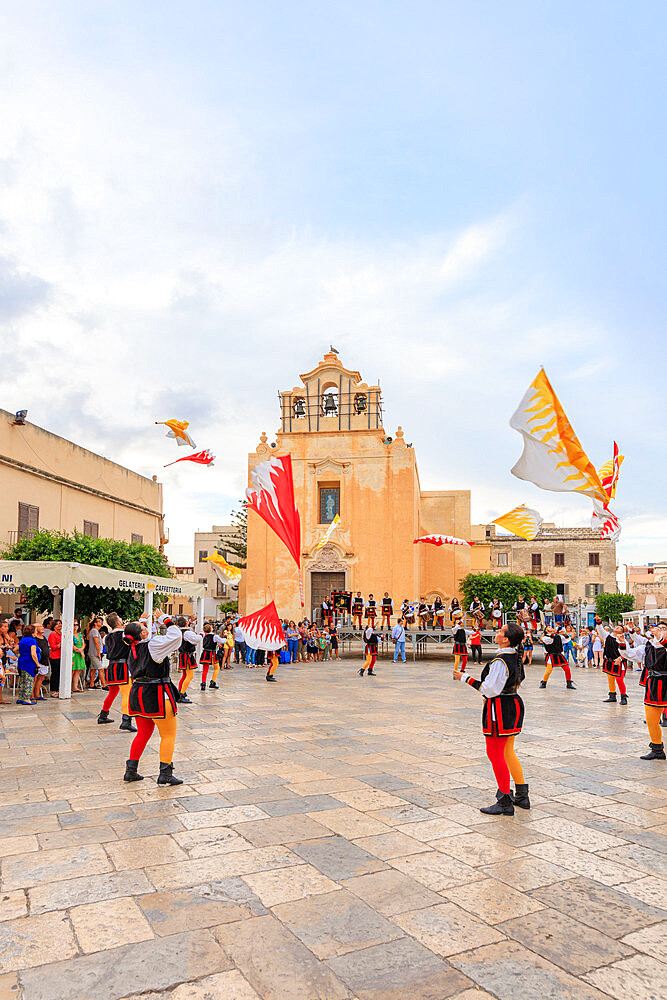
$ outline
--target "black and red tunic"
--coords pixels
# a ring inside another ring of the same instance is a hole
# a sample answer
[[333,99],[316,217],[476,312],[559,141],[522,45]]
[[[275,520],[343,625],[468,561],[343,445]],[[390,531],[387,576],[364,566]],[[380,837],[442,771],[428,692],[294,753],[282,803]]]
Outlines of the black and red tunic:
[[375,619],[377,612],[377,605],[375,600],[369,600],[367,604],[366,611],[366,618],[371,620],[371,621]]
[[196,659],[196,648],[195,644],[185,639],[184,634],[179,652],[178,669],[181,670],[196,669],[197,664]]
[[169,656],[158,662],[153,659],[150,653],[148,641],[133,644],[130,655],[129,662],[132,684],[129,697],[129,715],[147,718],[165,718],[167,702],[171,704],[174,716],[177,714],[177,702],[180,696],[176,687],[171,683],[169,675]]
[[364,608],[364,603],[363,598],[359,597],[355,597],[352,604],[352,614],[356,616],[362,616]]
[[128,660],[130,650],[123,636],[123,630],[119,628],[110,632],[107,636],[105,642],[108,660],[107,681],[110,686],[128,684],[131,679],[129,671]]
[[560,634],[554,634],[551,638],[551,643],[545,644],[545,660],[549,658],[553,666],[562,666],[567,665],[567,660],[563,654],[563,643]]
[[471,677],[462,676],[461,680],[479,690],[485,698],[482,714],[482,731],[485,736],[504,738],[518,734],[522,729],[524,718],[524,704],[518,693],[518,688],[525,676],[523,667],[516,649],[504,649],[498,651],[492,660],[484,668],[479,681]]
[[202,652],[200,656],[200,664],[204,665],[208,665],[212,664],[215,657],[215,640],[212,633],[204,633]]
[[453,652],[454,655],[467,655],[468,653],[466,642],[467,642],[467,634],[465,628],[461,627],[454,632],[453,639],[454,639]]
[[667,648],[663,645],[657,647],[648,642],[645,653],[645,668],[646,674],[644,703],[649,706],[667,708]]
[[603,661],[602,671],[616,678],[624,676],[627,666],[627,660],[623,659],[622,654],[626,647],[625,642],[617,640],[615,636],[608,634],[604,642]]

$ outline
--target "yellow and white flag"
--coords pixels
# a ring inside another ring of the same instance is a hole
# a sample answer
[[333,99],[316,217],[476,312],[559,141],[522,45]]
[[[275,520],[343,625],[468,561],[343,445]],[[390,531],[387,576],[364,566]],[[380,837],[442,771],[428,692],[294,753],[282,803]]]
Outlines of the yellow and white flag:
[[216,574],[220,579],[229,582],[236,583],[242,578],[242,571],[237,567],[232,566],[217,552],[212,555],[205,558],[205,561],[211,562]]
[[319,551],[324,547],[331,537],[334,531],[340,522],[340,515],[336,515],[325,532],[319,540],[315,547],[315,551]]
[[624,460],[624,455],[619,454],[618,444],[614,441],[613,446],[613,457],[598,469],[598,474],[603,485],[610,499],[614,499],[618,480],[620,472],[620,467]]
[[582,493],[606,503],[609,498],[596,470],[583,449],[544,370],[540,369],[539,373],[531,384],[510,421],[510,426],[522,433],[524,446],[523,454],[511,471],[517,478],[534,483],[538,487],[549,491]]
[[536,510],[528,508],[524,505],[520,505],[492,521],[517,536],[530,541],[535,539],[543,522],[542,518]]

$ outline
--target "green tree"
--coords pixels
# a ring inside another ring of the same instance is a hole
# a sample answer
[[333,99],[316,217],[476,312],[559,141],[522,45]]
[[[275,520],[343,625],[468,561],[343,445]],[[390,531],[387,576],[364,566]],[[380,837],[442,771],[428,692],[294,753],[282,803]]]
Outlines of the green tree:
[[238,613],[238,601],[228,601],[217,606],[220,615],[234,614]]
[[236,540],[222,539],[219,546],[233,553],[235,558],[228,558],[229,564],[241,568],[246,568],[247,560],[247,508],[244,501],[239,501],[238,506],[231,516],[231,520],[233,527],[238,531],[238,537]]
[[555,596],[555,585],[530,576],[521,576],[509,573],[498,574],[484,573],[469,573],[459,582],[464,595],[464,608],[469,607],[474,595],[477,595],[487,608],[494,599],[498,599],[503,603],[505,611],[510,610],[521,593],[527,598],[533,594],[541,607]]
[[[71,536],[65,532],[39,530],[32,537],[22,539],[7,548],[2,558],[13,560],[55,561],[74,562],[161,577],[171,577],[167,560],[163,553],[151,545],[85,536],[76,530]],[[76,588],[76,615],[83,617],[102,612],[117,611],[125,620],[137,618],[144,606],[136,601],[132,592],[80,586]],[[35,612],[47,612],[52,609],[53,597],[48,587],[31,587],[26,589],[28,606]],[[154,600],[156,605],[162,604],[165,599],[156,594]]]
[[625,612],[629,612],[634,610],[634,596],[630,594],[610,593],[601,593],[595,596],[596,614],[605,621],[609,621],[616,622],[621,620],[621,614]]

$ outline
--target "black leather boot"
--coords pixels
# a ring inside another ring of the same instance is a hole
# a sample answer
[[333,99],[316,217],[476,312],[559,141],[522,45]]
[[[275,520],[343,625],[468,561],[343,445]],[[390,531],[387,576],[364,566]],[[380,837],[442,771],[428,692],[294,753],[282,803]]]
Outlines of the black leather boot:
[[209,684],[209,688],[212,689],[218,689],[218,685],[217,682],[213,681],[210,681]]
[[138,773],[138,760],[126,760],[126,770],[124,776],[124,781],[131,782],[143,780],[143,776]]
[[360,668],[358,672],[360,674],[358,675],[364,677],[364,668]]
[[529,788],[528,784],[517,784],[513,798],[513,802],[516,807],[526,809],[530,809]]
[[547,682],[543,680],[541,680],[539,685],[540,689],[545,689],[547,686]]
[[369,668],[367,674],[368,672],[368,676],[375,676],[374,670],[371,668]]
[[179,785],[183,783],[182,779],[179,779],[173,776],[173,763],[166,763],[160,762],[160,772],[157,781],[157,785]]
[[206,689],[206,684],[205,682],[201,682],[200,686],[200,690],[205,691]]
[[566,682],[566,688],[576,690],[576,687],[572,680],[570,680]]
[[480,812],[490,815],[505,815],[510,816],[514,815],[514,807],[511,795],[509,794],[501,793],[500,798],[490,807],[481,808]]
[[267,671],[267,673],[265,678],[267,682],[272,682],[276,681],[276,679],[274,675],[270,675]]
[[650,745],[650,752],[639,759],[646,760],[663,760],[667,759],[665,753],[663,743],[655,744],[651,742]]
[[628,699],[627,694],[621,694],[620,703],[622,705],[626,705],[626,707],[628,703]]
[[131,717],[127,715],[122,715],[122,721],[119,727],[119,730],[130,732],[137,732],[136,726],[133,726]]
[[607,698],[603,700],[603,703],[614,703],[617,701],[617,697],[616,692],[610,692]]
[[113,722],[113,719],[109,717],[109,713],[103,710],[101,710],[97,719],[98,724],[107,724]]

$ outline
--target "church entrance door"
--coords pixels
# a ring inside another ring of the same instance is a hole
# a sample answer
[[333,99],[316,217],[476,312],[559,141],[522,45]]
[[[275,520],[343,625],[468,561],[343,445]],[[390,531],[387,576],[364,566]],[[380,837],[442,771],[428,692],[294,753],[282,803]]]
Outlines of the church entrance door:
[[316,620],[319,620],[322,600],[329,600],[334,590],[344,591],[345,587],[345,572],[312,572],[311,574],[311,603]]

